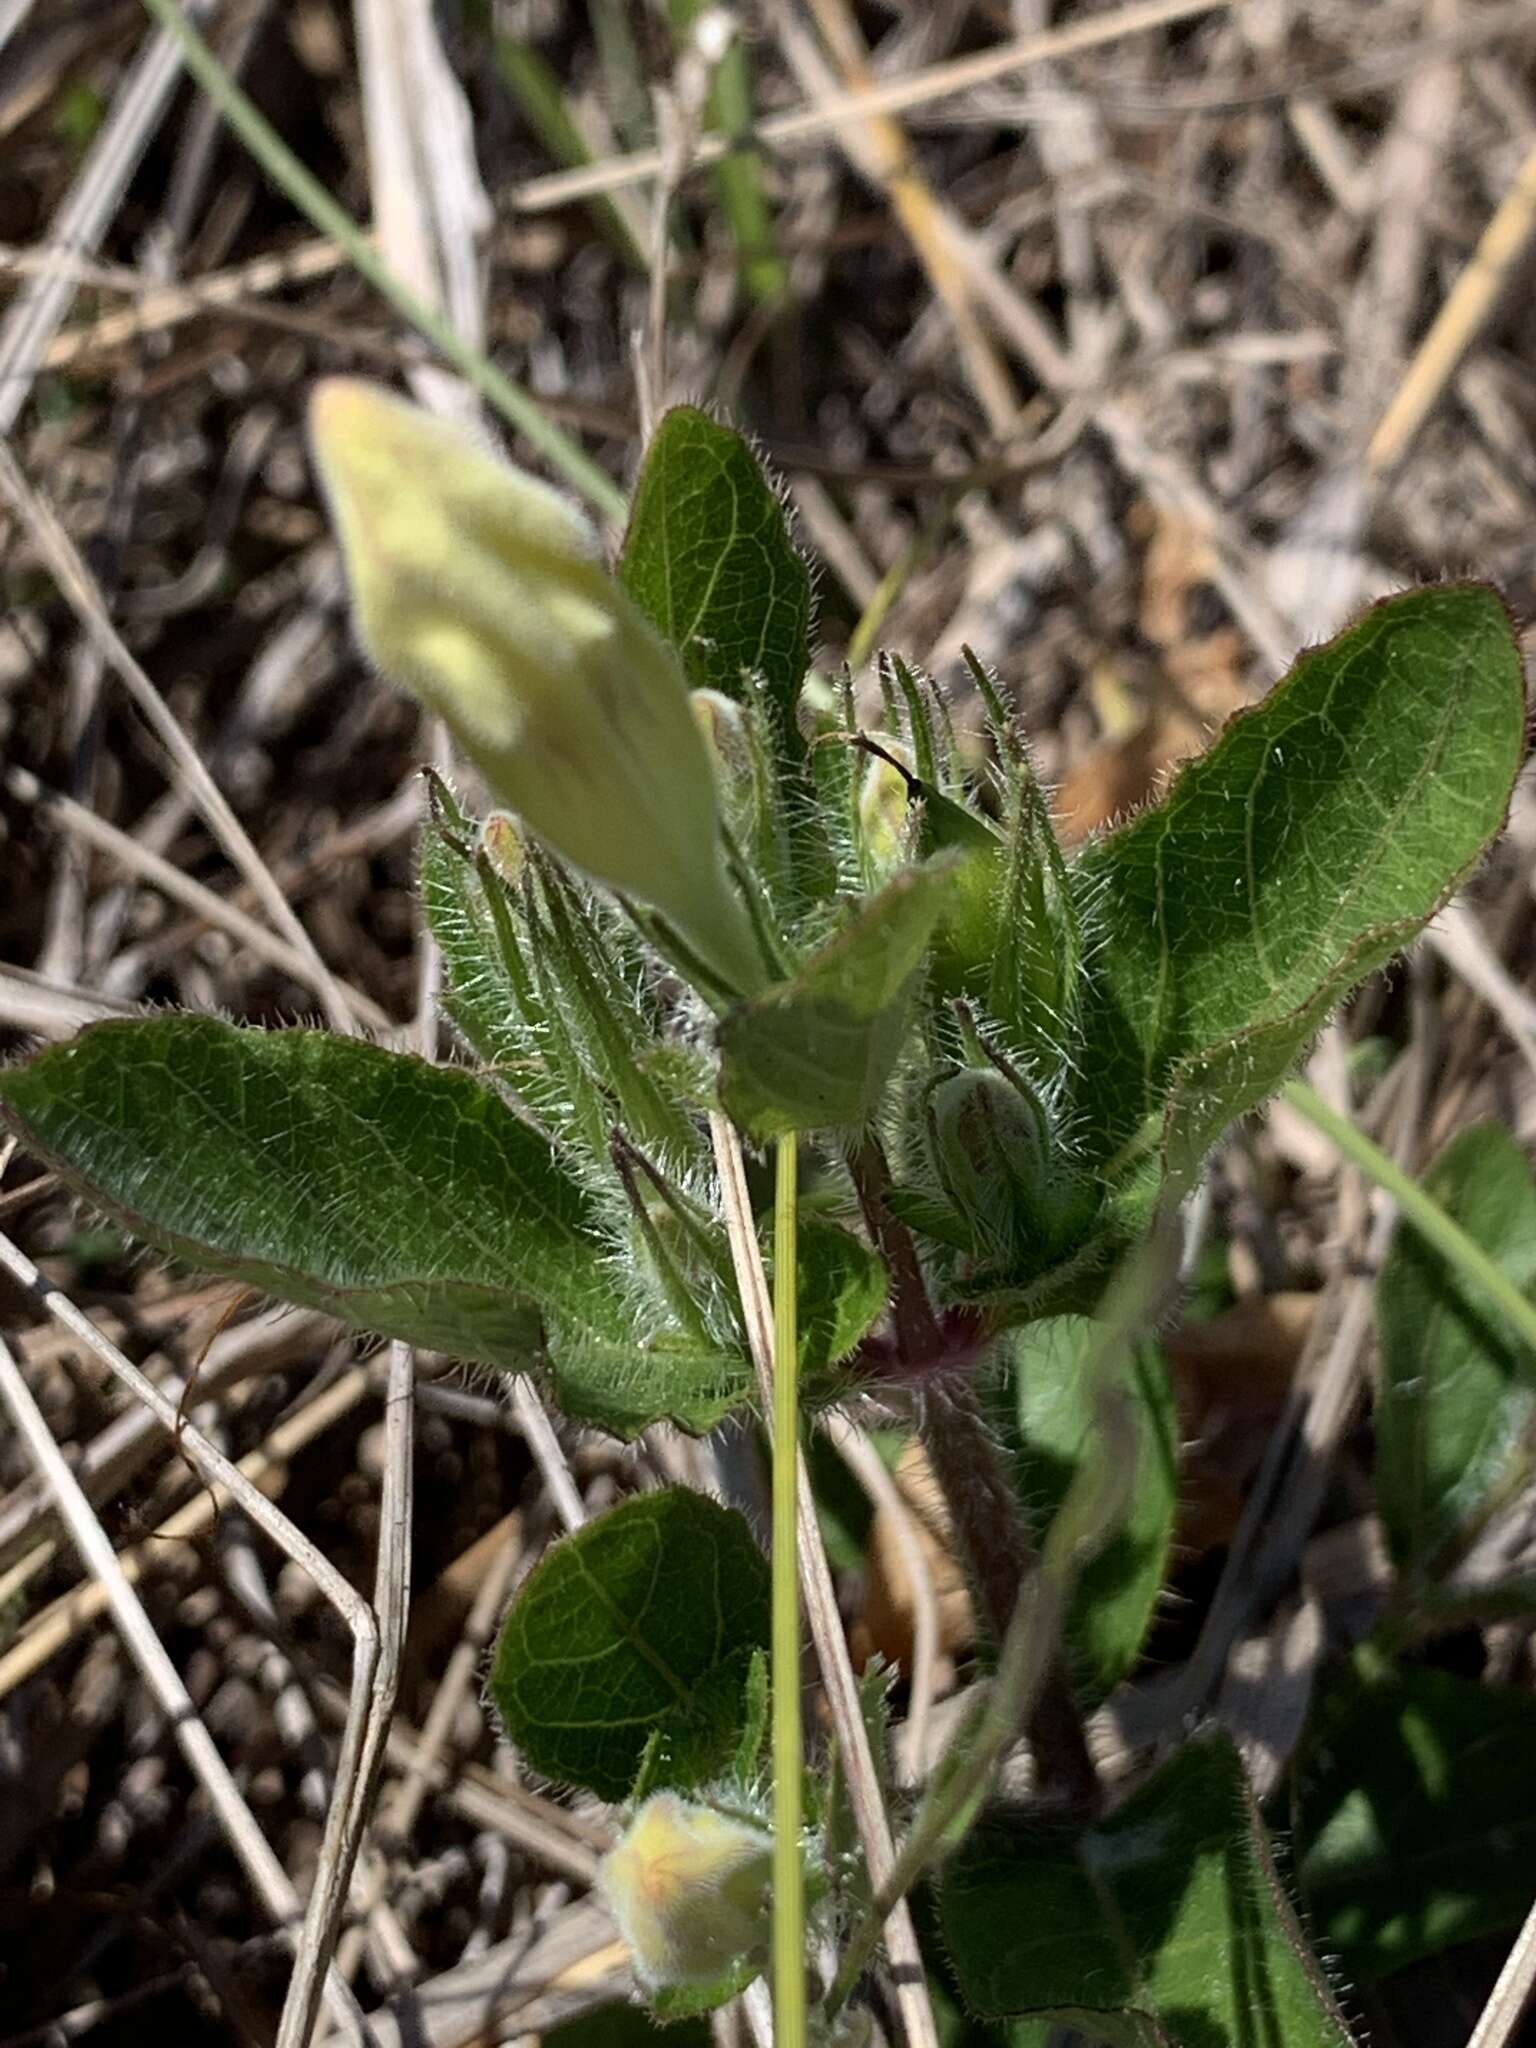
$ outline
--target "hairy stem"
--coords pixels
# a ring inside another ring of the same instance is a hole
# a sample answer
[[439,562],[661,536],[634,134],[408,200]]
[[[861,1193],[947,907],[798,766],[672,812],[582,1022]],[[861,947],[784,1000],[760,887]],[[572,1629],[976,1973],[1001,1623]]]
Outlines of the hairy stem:
[[[991,1639],[1000,1650],[1034,1559],[1034,1547],[1000,1450],[988,1428],[970,1384],[956,1371],[929,1382],[922,1412],[921,1435],[948,1505]],[[885,1204],[890,1168],[877,1138],[864,1138],[848,1161],[865,1223],[892,1276],[892,1311],[899,1367],[910,1370],[933,1364],[954,1350],[954,1339],[932,1307],[912,1234]],[[1053,1657],[1031,1705],[1027,1733],[1039,1767],[1042,1791],[1076,1817],[1089,1818],[1100,1809],[1102,1792],[1070,1685],[1058,1654]]]
[[[1036,1555],[1003,1457],[970,1385],[953,1374],[925,1389],[921,1435],[951,1514],[990,1637],[1000,1651]],[[1092,1818],[1101,1808],[1102,1789],[1059,1649],[1054,1648],[1028,1711],[1027,1735],[1037,1763],[1040,1796],[1080,1819]]]
[[891,1213],[885,1198],[891,1179],[889,1165],[879,1138],[867,1133],[850,1155],[848,1163],[866,1229],[885,1262],[892,1278],[892,1315],[899,1361],[909,1368],[933,1362],[945,1348],[945,1336],[930,1301],[915,1243],[907,1226]]
[[774,1254],[774,1403],[772,1449],[772,1668],[774,1799],[773,1975],[776,2048],[805,2048],[807,2032],[804,1881],[801,1844],[803,1762],[801,1716],[800,1627],[797,1562],[798,1366],[796,1311],[797,1147],[793,1132],[777,1141]]

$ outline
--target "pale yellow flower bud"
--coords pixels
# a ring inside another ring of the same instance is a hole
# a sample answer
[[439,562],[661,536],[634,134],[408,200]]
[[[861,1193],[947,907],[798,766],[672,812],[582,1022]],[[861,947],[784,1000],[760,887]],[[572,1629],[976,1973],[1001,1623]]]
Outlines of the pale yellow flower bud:
[[600,1883],[633,1958],[637,1977],[651,1990],[713,1981],[742,1959],[764,1959],[770,1930],[771,1837],[765,1829],[665,1791],[645,1800],[620,1841],[600,1865]]
[[515,887],[524,872],[527,860],[525,839],[516,821],[506,812],[493,811],[483,820],[480,837],[480,848],[493,870],[505,884]]
[[746,914],[725,873],[713,770],[678,660],[603,566],[597,537],[580,513],[548,486],[499,460],[462,430],[366,382],[331,378],[315,389],[310,414],[313,445],[343,550],[361,643],[386,676],[441,715],[491,788],[542,839],[592,877],[659,910],[711,968],[739,991],[759,986],[765,976]]
[[860,821],[864,846],[878,874],[892,871],[905,861],[907,830],[911,807],[907,780],[894,762],[876,755],[869,757],[864,768],[859,797]]
[[752,771],[751,750],[741,706],[718,691],[701,687],[691,692],[691,702],[696,722],[720,774],[729,782],[749,782]]

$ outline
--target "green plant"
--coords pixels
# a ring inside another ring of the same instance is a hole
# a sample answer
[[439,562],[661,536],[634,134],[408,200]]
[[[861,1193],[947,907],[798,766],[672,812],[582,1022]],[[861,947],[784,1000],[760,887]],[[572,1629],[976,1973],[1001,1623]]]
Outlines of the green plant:
[[[664,1419],[701,1433],[760,1399],[713,1144],[773,1148],[778,1167],[747,1182],[776,1289],[772,1570],[739,1513],[680,1490],[631,1499],[554,1549],[524,1585],[501,1632],[489,1689],[534,1768],[631,1810],[609,1883],[658,2016],[697,2015],[742,1989],[772,1955],[779,2042],[856,2038],[858,1981],[893,1897],[932,1879],[947,1962],[967,2008],[1020,2045],[1052,2019],[1112,2042],[1238,2043],[1343,2044],[1350,2035],[1300,1929],[1234,1752],[1195,1740],[1105,1814],[1081,1716],[1137,1663],[1166,1573],[1176,1497],[1176,1430],[1156,1324],[1176,1284],[1169,1225],[1223,1130],[1274,1093],[1340,1000],[1419,932],[1498,834],[1524,747],[1524,680],[1506,611],[1487,587],[1454,583],[1381,603],[1230,725],[1152,808],[1068,858],[1019,731],[989,674],[971,664],[983,728],[976,766],[943,694],[900,660],[885,669],[883,716],[867,724],[846,678],[809,693],[811,581],[749,445],[698,410],[669,413],[647,448],[615,577],[572,509],[395,399],[349,384],[316,399],[316,435],[369,654],[444,716],[505,811],[478,818],[438,782],[420,852],[421,905],[445,961],[444,1004],[470,1062],[440,1065],[308,1028],[263,1034],[198,1016],[105,1023],[0,1075],[6,1119],[93,1206],[166,1254],[495,1372],[532,1374],[571,1422],[629,1437]],[[994,1679],[908,1820],[894,1879],[873,1896],[837,1758],[805,1753],[799,1722],[795,1455],[818,1413],[866,1393],[911,1417],[946,1491],[990,1643]],[[1406,1201],[1428,1237],[1382,1277],[1389,1382],[1426,1379],[1406,1350],[1430,1328],[1448,1360],[1381,1439],[1383,1495],[1412,1596],[1392,1618],[1401,1633],[1457,1597],[1442,1564],[1508,1482],[1531,1402],[1529,1173],[1472,1136]],[[1329,1911],[1358,1834],[1335,1820],[1343,1791],[1318,1767],[1300,1866]],[[1041,1779],[1026,1811],[988,1805],[998,1760],[1027,1726]],[[1513,1206],[1486,1219],[1469,1192],[1485,1167],[1526,1179]],[[1382,1687],[1329,1706],[1335,1715],[1408,1711]],[[1441,1396],[1453,1370],[1490,1412]]]

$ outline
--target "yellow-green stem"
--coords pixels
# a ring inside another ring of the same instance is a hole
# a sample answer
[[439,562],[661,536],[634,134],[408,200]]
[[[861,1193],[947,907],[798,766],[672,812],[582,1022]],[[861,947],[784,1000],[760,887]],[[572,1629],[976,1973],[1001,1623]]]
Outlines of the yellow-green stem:
[[1336,1147],[1394,1200],[1406,1222],[1463,1275],[1464,1279],[1483,1290],[1505,1316],[1522,1341],[1536,1349],[1536,1308],[1491,1258],[1420,1186],[1351,1122],[1331,1108],[1309,1085],[1296,1079],[1282,1090],[1289,1104],[1333,1142]]
[[796,1138],[791,1132],[777,1141],[774,1253],[774,1388],[772,1518],[772,1666],[774,1809],[773,1981],[776,2048],[805,2048],[807,2029],[804,1880],[801,1849],[803,1756],[802,1751],[797,1530],[798,1432],[796,1290],[797,1177]]

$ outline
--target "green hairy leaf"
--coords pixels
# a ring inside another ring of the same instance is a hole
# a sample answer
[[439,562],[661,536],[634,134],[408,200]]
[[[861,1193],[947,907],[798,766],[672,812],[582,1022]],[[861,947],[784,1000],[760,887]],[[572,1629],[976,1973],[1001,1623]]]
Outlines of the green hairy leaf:
[[596,1246],[590,1200],[541,1136],[468,1074],[311,1029],[266,1033],[191,1016],[104,1023],[0,1076],[0,1105],[28,1144],[140,1237],[168,1252],[369,1329],[500,1363],[525,1364],[531,1302],[581,1299]]
[[1009,1025],[1047,1073],[1054,1073],[1071,1054],[1081,979],[1082,930],[1079,908],[1045,797],[1025,756],[1012,771],[1014,816],[996,945],[988,962],[988,1007]]
[[753,1397],[754,1380],[742,1349],[690,1334],[662,1321],[651,1303],[628,1294],[609,1269],[595,1268],[580,1304],[545,1315],[543,1359],[537,1371],[563,1413],[575,1421],[590,1424],[630,1440],[657,1421],[670,1421],[692,1434],[705,1432]]
[[805,1392],[813,1395],[826,1388],[828,1371],[852,1352],[884,1311],[889,1283],[886,1267],[877,1253],[843,1227],[813,1216],[800,1218],[797,1234],[797,1329],[800,1366]]
[[[1177,1413],[1167,1361],[1154,1340],[1115,1351],[1118,1391],[1129,1400],[1136,1420],[1135,1468],[1121,1525],[1079,1574],[1065,1628],[1076,1679],[1089,1700],[1101,1700],[1135,1664],[1166,1580],[1177,1504]],[[1095,1386],[1087,1369],[1096,1326],[1085,1316],[1043,1319],[1010,1336],[1005,1355],[1016,1414],[1014,1459],[1022,1501],[1037,1529],[1043,1530],[1062,1503],[1084,1457],[1092,1454],[1099,1424]]]
[[[1139,2014],[1108,2016],[1092,2010],[1062,2008],[1049,2020],[1022,2020],[978,2038],[974,2048],[1059,2048],[1065,2036],[1075,2048],[1167,2048],[1171,2038],[1164,2029]],[[970,2038],[966,2036],[958,2048],[971,2048]]]
[[729,1766],[747,1726],[752,1655],[769,1641],[769,1567],[741,1515],[687,1489],[671,1489],[632,1497],[556,1546],[527,1579],[500,1629],[488,1688],[509,1735],[536,1771],[618,1802],[629,1794],[644,1758],[648,1789],[696,1787]]
[[[1375,1416],[1377,1504],[1397,1563],[1408,1573],[1428,1566],[1528,1464],[1527,1429],[1536,1406],[1536,1358],[1511,1332],[1505,1317],[1415,1231],[1400,1225],[1378,1280],[1379,1383]],[[1463,1130],[1441,1153],[1424,1176],[1424,1189],[1526,1292],[1536,1286],[1536,1180],[1518,1142],[1503,1128],[1488,1123]]]
[[683,406],[666,413],[651,439],[635,490],[619,571],[622,584],[681,657],[691,685],[748,700],[744,677],[758,676],[781,744],[796,740],[795,711],[808,663],[811,598],[809,573],[788,532],[783,509],[749,444],[738,434],[695,408]]
[[940,1883],[940,1914],[954,1972],[968,2005],[982,2018],[1031,2017],[1082,2020],[1092,2036],[1101,2012],[1122,2022],[1102,2037],[1201,2048],[1348,2048],[1351,2036],[1305,1943],[1278,1880],[1235,1750],[1220,1738],[1193,1741],[1107,1821],[1079,1834],[1044,1825],[982,1823],[961,1850]]
[[[954,906],[938,934],[931,985],[937,993],[965,995],[1006,1028],[1011,1046],[1037,1082],[1050,1083],[1072,1059],[1083,950],[1082,920],[1071,873],[1026,746],[1000,714],[991,720],[1001,786],[1002,829],[978,839],[973,815],[967,840],[971,853]],[[969,650],[964,651],[973,681],[988,704],[997,702],[994,682]]]
[[[605,2006],[541,2035],[541,2048],[661,2048],[656,2023],[642,2007],[630,2005]],[[712,2037],[705,2019],[696,2017],[680,2020],[667,2028],[664,2048],[711,2048]]]
[[594,2013],[584,2013],[580,2019],[567,2019],[564,2026],[538,2037],[542,2048],[711,2048],[713,2041],[707,2019],[680,2019],[669,2025],[663,2040],[658,2040],[654,2021],[642,2005],[603,2005]]
[[[571,881],[548,856],[529,862],[510,818],[496,814],[483,826],[463,813],[442,783],[433,783],[434,815],[423,832],[418,871],[423,911],[445,961],[443,1007],[472,1050],[555,1133],[601,1153],[616,1121],[634,1139],[677,1158],[697,1149],[697,1138],[682,1111],[660,1088],[646,1065],[655,1048],[657,1023],[604,953],[604,934],[591,930]],[[538,905],[529,886],[507,882],[479,842],[513,845],[528,868],[536,865],[544,884]]]
[[902,871],[860,907],[851,920],[805,962],[795,976],[729,1012],[719,1028],[722,1101],[736,1122],[754,1135],[859,1124],[873,1114],[903,1044],[909,1000],[933,929],[945,906],[956,873],[952,860],[940,860]]
[[486,1066],[493,1068],[527,1101],[543,1110],[545,1097],[559,1099],[544,1054],[528,968],[512,922],[505,886],[478,866],[475,855],[481,824],[461,811],[445,788],[434,784],[437,815],[424,826],[417,863],[422,912],[442,955],[444,969],[443,1008],[470,1048]]
[[1490,588],[1467,583],[1414,592],[1381,604],[1327,645],[1307,653],[1261,704],[1231,721],[1208,752],[1183,770],[1165,800],[1082,853],[1072,874],[1092,945],[1077,1061],[1079,1114],[1101,1158],[1134,1139],[1148,1115],[1163,1112],[1169,1170],[1187,1177],[1225,1126],[1270,1094],[1339,1000],[1406,943],[1468,873],[1501,826],[1524,747],[1525,696],[1521,661],[1504,605]]
[[195,1016],[107,1022],[0,1075],[0,1106],[11,1125],[79,1191],[157,1249],[291,1302],[329,1312],[355,1330],[396,1338],[506,1371],[549,1371],[567,1413],[629,1434],[662,1417],[705,1428],[747,1393],[751,1377],[744,1357],[690,1347],[622,1293],[606,1265],[597,1203],[549,1140],[470,1074],[315,1030],[263,1032]]
[[1316,1934],[1357,1981],[1370,1981],[1458,1942],[1516,1927],[1529,1909],[1536,1844],[1536,1701],[1525,1689],[1477,1683],[1434,1669],[1393,1670],[1362,1659],[1328,1690],[1318,1708],[1302,1768],[1296,1846],[1301,1887]]

